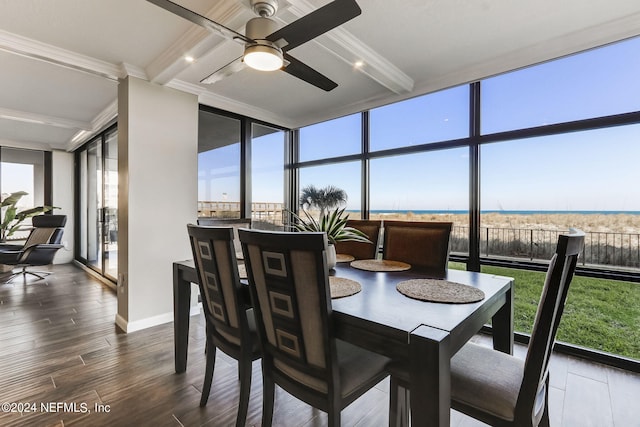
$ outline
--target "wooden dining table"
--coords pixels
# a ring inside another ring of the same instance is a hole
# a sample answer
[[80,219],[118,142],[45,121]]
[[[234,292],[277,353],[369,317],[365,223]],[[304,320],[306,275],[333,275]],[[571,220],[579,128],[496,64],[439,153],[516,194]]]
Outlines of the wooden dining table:
[[[411,423],[415,426],[450,426],[450,361],[452,356],[487,323],[491,320],[494,349],[511,354],[513,350],[513,278],[458,270],[448,270],[446,280],[475,287],[483,291],[485,297],[480,302],[457,304],[428,302],[406,297],[395,289],[399,282],[411,279],[426,278],[424,274],[411,269],[399,272],[371,272],[350,267],[349,263],[338,263],[330,274],[357,281],[362,287],[361,291],[351,296],[332,300],[332,312],[336,337],[406,364],[410,372],[410,395]],[[186,371],[188,341],[191,283],[198,283],[193,261],[174,262],[173,267],[175,358],[175,369],[177,373]]]

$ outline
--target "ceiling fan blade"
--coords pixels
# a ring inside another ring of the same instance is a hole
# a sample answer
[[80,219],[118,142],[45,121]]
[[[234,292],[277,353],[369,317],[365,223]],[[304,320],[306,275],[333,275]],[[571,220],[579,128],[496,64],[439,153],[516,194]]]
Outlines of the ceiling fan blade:
[[149,2],[179,16],[205,28],[218,33],[227,39],[241,43],[255,43],[255,41],[235,31],[204,16],[190,10],[180,5],[168,0],[146,0]]
[[242,60],[242,56],[240,56],[200,81],[200,83],[207,84],[212,84],[225,78],[245,68],[245,64]]
[[285,53],[283,58],[290,63],[281,69],[284,71],[308,83],[326,91],[331,91],[339,85],[328,78],[300,61]]
[[361,14],[361,10],[355,0],[336,0],[306,15],[284,27],[267,36],[266,39],[274,43],[283,38],[287,44],[281,47],[285,52],[303,44],[324,33],[352,19]]

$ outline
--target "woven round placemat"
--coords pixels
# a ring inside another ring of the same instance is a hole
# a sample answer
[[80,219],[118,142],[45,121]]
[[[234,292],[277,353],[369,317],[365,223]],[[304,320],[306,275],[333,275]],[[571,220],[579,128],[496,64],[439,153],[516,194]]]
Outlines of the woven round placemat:
[[354,260],[355,259],[354,256],[347,254],[336,254],[336,262],[341,263],[346,262],[350,262]]
[[443,303],[470,303],[480,301],[485,298],[484,292],[474,287],[444,280],[436,279],[411,279],[397,284],[396,288],[399,292],[408,297],[424,301]]
[[411,269],[411,265],[403,262],[397,261],[387,260],[367,259],[369,260],[357,260],[350,263],[351,267],[363,270],[377,272],[384,272],[403,271]]
[[329,279],[331,297],[332,299],[345,297],[348,296],[353,295],[361,291],[361,284],[353,280],[334,276],[330,276]]

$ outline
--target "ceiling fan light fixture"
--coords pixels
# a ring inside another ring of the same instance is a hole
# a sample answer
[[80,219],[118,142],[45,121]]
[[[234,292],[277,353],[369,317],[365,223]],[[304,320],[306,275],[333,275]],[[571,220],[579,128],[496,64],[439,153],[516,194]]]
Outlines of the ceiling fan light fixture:
[[246,65],[254,69],[262,71],[274,71],[283,67],[283,58],[282,51],[276,47],[264,44],[253,44],[246,46],[243,59]]

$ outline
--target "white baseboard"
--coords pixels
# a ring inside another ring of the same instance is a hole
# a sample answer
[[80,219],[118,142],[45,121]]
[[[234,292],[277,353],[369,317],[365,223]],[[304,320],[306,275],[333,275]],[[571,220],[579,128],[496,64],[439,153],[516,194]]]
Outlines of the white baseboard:
[[159,315],[154,316],[147,318],[134,321],[128,321],[118,314],[116,314],[115,322],[119,328],[123,330],[125,333],[129,333],[149,328],[155,326],[174,321],[173,311]]

